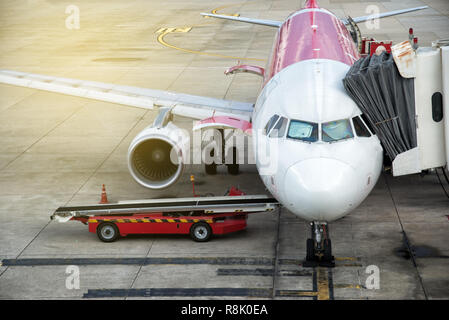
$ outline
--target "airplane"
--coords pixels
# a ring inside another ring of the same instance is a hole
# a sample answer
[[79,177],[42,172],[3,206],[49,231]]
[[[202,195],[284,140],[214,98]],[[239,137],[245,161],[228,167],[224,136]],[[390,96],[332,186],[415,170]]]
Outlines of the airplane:
[[[265,186],[282,205],[295,215],[311,222],[311,237],[307,241],[307,254],[304,266],[334,265],[328,223],[346,215],[360,205],[374,187],[380,175],[383,162],[383,149],[377,136],[371,130],[364,115],[345,91],[342,80],[352,64],[360,58],[355,42],[345,25],[425,9],[425,6],[354,18],[340,19],[328,10],[319,7],[316,0],[306,0],[303,8],[291,14],[283,21],[266,20],[214,14],[201,13],[205,16],[277,28],[273,49],[267,67],[241,65],[228,69],[227,73],[250,72],[263,76],[263,84],[255,104],[232,101],[140,88],[48,76],[5,70],[0,70],[0,83],[17,85],[148,109],[158,108],[159,112],[154,123],[138,134],[131,143],[128,152],[128,167],[133,178],[143,186],[152,189],[165,188],[175,183],[182,173],[186,150],[177,138],[184,133],[172,122],[173,114],[198,120],[193,130],[212,128],[221,130],[228,128],[244,131],[258,141],[253,146],[257,169]],[[266,150],[262,146],[276,143],[277,162],[273,169],[266,171]],[[215,173],[216,164],[206,164],[206,173]],[[235,163],[227,166],[230,173],[236,173]],[[178,161],[171,161],[169,155],[174,153]]]

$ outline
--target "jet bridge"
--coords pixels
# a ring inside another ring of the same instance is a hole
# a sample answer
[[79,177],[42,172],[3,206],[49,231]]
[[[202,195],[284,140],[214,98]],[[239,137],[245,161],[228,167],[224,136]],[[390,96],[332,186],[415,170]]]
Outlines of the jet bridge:
[[390,54],[384,51],[379,55],[368,56],[359,60],[351,67],[343,81],[344,87],[365,115],[381,142],[392,163],[393,176],[397,176],[418,173],[423,170],[446,166],[449,161],[449,108],[448,99],[443,97],[449,97],[449,50],[448,41],[437,41],[430,47],[423,47],[415,50],[408,40],[393,46]]

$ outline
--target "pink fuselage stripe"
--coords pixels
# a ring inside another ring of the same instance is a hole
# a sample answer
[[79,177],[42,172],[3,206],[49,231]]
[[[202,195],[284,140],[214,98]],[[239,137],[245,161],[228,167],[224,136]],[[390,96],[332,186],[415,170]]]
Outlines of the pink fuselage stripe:
[[216,116],[205,119],[204,119],[198,122],[199,125],[204,124],[211,124],[215,123],[219,125],[223,125],[235,128],[236,129],[240,129],[245,132],[251,129],[252,128],[252,124],[248,121],[237,118],[235,118],[227,116]]
[[338,61],[351,66],[360,56],[350,34],[342,22],[332,14],[315,9],[308,9],[301,12],[293,14],[280,28],[275,40],[275,44],[268,68],[265,73],[264,84],[280,71],[288,66],[300,61],[312,59],[328,59]]

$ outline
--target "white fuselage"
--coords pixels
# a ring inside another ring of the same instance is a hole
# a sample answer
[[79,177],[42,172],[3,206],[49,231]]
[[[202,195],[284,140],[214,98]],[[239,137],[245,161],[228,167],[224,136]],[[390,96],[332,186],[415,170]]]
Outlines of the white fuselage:
[[[309,59],[292,64],[279,72],[266,83],[256,103],[253,119],[254,152],[258,169],[265,186],[286,208],[299,217],[311,221],[332,221],[342,217],[357,207],[368,195],[376,183],[381,172],[383,152],[379,139],[373,134],[368,137],[357,136],[353,122],[350,121],[353,137],[330,142],[324,142],[321,124],[342,119],[351,119],[362,113],[350,97],[346,94],[342,81],[350,66],[338,61],[323,59]],[[289,138],[289,129],[292,119],[318,124],[318,139],[312,142]],[[289,120],[282,137],[270,137],[263,131],[273,114]],[[266,150],[266,146],[270,146],[270,150]]]

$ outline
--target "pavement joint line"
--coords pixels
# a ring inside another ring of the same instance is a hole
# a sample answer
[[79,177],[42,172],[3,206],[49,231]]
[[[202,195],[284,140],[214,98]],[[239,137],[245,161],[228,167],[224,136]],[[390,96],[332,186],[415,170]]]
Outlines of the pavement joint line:
[[111,156],[120,145],[134,129],[140,122],[144,120],[145,116],[152,110],[146,110],[137,120],[131,127],[126,134],[117,144],[113,149],[106,157],[89,176],[86,180],[80,187],[77,191],[75,191],[70,199],[66,202],[64,206],[67,206],[68,203],[73,200],[73,199],[88,182],[98,171],[103,165]]
[[[0,171],[1,171],[6,168],[13,162],[25,153],[36,144],[42,140],[43,138],[47,136],[57,128],[65,122],[71,118],[78,112],[82,109],[86,107],[92,101],[87,101],[84,103],[67,117],[53,127],[30,146],[26,149],[18,156],[8,163],[7,165],[0,169]],[[50,224],[51,220],[50,221],[46,223],[43,227],[33,238],[20,252],[17,256],[17,259],[31,244],[41,233],[46,227]],[[0,274],[0,278],[6,271],[6,270]],[[66,204],[68,203],[67,201]]]
[[265,298],[269,298],[271,295],[271,288],[222,288],[149,288],[127,289],[89,289],[83,296],[83,298],[101,298],[124,297],[209,297],[213,296],[234,297],[244,297]]
[[256,265],[267,266],[274,266],[274,259],[261,257],[260,258],[230,257],[210,257],[206,258],[188,257],[178,257],[174,258],[158,257],[138,257],[136,258],[32,258],[10,259],[3,259],[2,262],[4,266],[18,267],[29,266],[35,267],[38,266],[42,266],[77,265],[194,265],[199,264],[222,265],[235,265],[252,266]]
[[0,272],[0,278],[8,269],[8,267],[4,267],[6,268]]
[[[103,160],[81,186],[72,196],[65,204],[66,206],[75,196],[86,184],[95,174],[120,145],[129,134],[137,125],[149,111],[148,109],[142,117],[138,119],[128,132],[119,142],[113,149],[109,155]],[[17,256],[18,259],[23,253],[35,240],[42,232],[51,222],[51,220],[44,225],[44,226],[35,236],[21,251]],[[75,111],[70,116],[60,123],[46,134],[45,136],[55,129],[64,122],[72,117],[76,113],[90,103],[90,101],[88,101]],[[0,276],[1,277],[6,271],[6,269]]]
[[[132,297],[177,296],[232,296],[271,297],[272,293],[270,288],[137,288],[131,288],[129,289],[88,289],[87,293],[83,295],[83,298],[118,297]],[[274,296],[277,297],[292,297],[296,296],[307,297],[311,297],[315,300],[334,300],[333,292],[334,286],[332,282],[332,273],[330,269],[318,268],[315,273],[319,274],[313,278],[318,281],[314,285],[318,290],[276,290]],[[335,286],[338,288],[343,288],[360,289],[361,286],[344,284]]]
[[[144,265],[145,264],[141,263],[139,268],[134,278],[132,283],[131,284],[130,289],[132,289],[142,269],[142,268]],[[148,257],[149,254],[151,250],[154,243],[155,242],[151,241],[149,248],[146,255]],[[125,300],[129,297],[127,296],[126,295]]]
[[419,271],[415,256],[409,242],[408,238],[401,220],[397,206],[395,201],[393,195],[392,191],[388,182],[388,178],[384,175],[382,175],[385,181],[386,186],[391,198],[396,214],[399,224],[405,240],[405,244],[409,253],[414,267],[416,271],[417,275],[419,281],[424,294],[426,300],[428,300],[428,295],[426,291],[426,289],[424,285],[423,280]]
[[[65,122],[69,120],[71,118],[78,112],[91,102],[92,101],[87,101],[84,103],[74,111],[67,117],[62,120],[62,121],[58,123],[44,134],[41,136],[34,142],[29,146],[13,159],[9,161],[6,165],[1,168],[0,167],[0,171],[2,171],[5,169],[15,161],[30,150],[33,146],[40,142],[42,139],[46,137],[52,132]],[[42,91],[37,89],[33,89],[37,91],[36,92],[30,95],[30,96]]]
[[[218,276],[274,276],[274,268],[254,268],[250,269],[246,268],[218,268],[216,274]],[[312,276],[312,272],[305,270],[279,270],[275,275],[281,277],[288,276],[299,277]]]
[[[24,100],[42,91],[34,89],[29,89],[32,90],[33,90],[33,92],[26,96],[20,99],[5,109],[4,109],[0,112],[2,113],[8,110],[13,107],[17,104],[21,103]],[[11,85],[10,85],[2,83],[2,86],[13,86]]]
[[188,69],[192,64],[194,60],[194,58],[192,55],[192,59],[187,63],[185,67],[182,68],[182,69],[171,83],[168,85],[166,90],[168,91],[171,87],[175,85],[175,84],[180,78],[183,73],[188,70]]
[[[189,265],[200,264],[223,265],[261,266],[275,266],[275,259],[266,257],[148,257],[148,255],[145,257],[126,257],[122,258],[96,257],[52,258],[26,258],[4,259],[0,260],[0,266],[8,267],[9,266],[17,267],[26,266],[40,266],[63,265],[69,265],[73,264],[82,265],[166,265]],[[277,259],[279,265],[287,266],[288,265],[300,266],[300,260],[282,261],[286,259]],[[360,267],[360,264],[342,264],[335,267]],[[297,270],[282,270],[286,272],[290,271],[293,272],[307,271],[308,268]]]
[[274,269],[272,281],[272,289],[271,296],[273,299],[276,295],[275,296],[276,290],[275,292],[276,285],[276,281],[278,270],[279,262],[277,257],[279,249],[280,223],[282,211],[282,207],[279,207],[278,209],[276,234],[276,238],[273,249],[274,249]]

